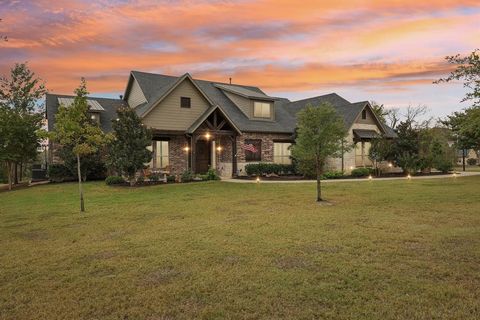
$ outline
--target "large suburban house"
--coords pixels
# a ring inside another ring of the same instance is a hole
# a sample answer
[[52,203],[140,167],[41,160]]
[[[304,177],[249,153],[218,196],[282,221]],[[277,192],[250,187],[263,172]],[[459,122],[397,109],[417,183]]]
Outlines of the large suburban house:
[[[206,172],[210,168],[215,168],[221,176],[228,177],[245,174],[245,164],[260,162],[287,164],[291,163],[289,146],[294,142],[294,134],[297,122],[296,115],[301,109],[310,104],[316,106],[323,102],[329,102],[343,118],[349,131],[348,142],[356,144],[354,148],[344,154],[343,158],[331,159],[328,163],[328,169],[349,171],[357,167],[371,166],[368,154],[371,139],[380,134],[391,138],[395,137],[395,132],[380,122],[367,101],[352,103],[334,93],[296,101],[269,96],[258,87],[193,79],[188,73],[179,77],[135,71],[131,71],[122,99],[88,98],[92,120],[96,120],[104,131],[112,131],[111,121],[116,119],[116,111],[119,107],[128,106],[134,109],[145,125],[151,128],[153,133],[152,149],[154,157],[149,165],[152,170],[165,170],[177,175],[189,169],[196,173]],[[54,130],[55,114],[60,104],[69,106],[73,101],[73,96],[50,94],[46,95],[46,116],[48,120],[48,130]],[[51,152],[50,161],[55,161],[54,152]]]

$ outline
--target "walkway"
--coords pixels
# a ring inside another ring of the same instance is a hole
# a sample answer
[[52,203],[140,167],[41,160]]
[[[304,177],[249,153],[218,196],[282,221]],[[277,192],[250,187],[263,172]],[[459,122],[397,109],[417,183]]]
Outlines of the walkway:
[[[434,179],[449,178],[453,179],[462,177],[473,176],[480,176],[480,172],[458,172],[455,174],[447,174],[427,176],[412,176],[410,180]],[[322,180],[322,183],[345,182],[352,182],[375,181],[400,180],[406,180],[406,177],[388,177],[384,178],[374,178],[371,180],[367,178],[357,179],[338,179]],[[292,180],[280,181],[264,180],[260,180],[260,183],[316,183],[316,180]],[[257,183],[257,181],[253,180],[233,179],[222,179],[222,181],[234,183]]]

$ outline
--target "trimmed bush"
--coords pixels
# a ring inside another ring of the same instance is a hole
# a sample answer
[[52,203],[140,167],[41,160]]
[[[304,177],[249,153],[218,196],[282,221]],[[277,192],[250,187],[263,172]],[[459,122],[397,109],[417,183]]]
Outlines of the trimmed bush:
[[210,168],[207,172],[206,175],[206,180],[220,180],[220,178],[217,173],[215,169]]
[[290,165],[270,163],[264,163],[260,162],[262,163],[247,164],[245,167],[246,174],[252,176],[257,176],[269,174],[285,175],[290,174],[295,174],[294,166]]
[[62,182],[66,180],[72,180],[74,179],[73,175],[70,171],[65,165],[61,164],[50,164],[48,168],[48,176],[50,181],[57,182]]
[[324,173],[323,172],[322,179],[339,179],[344,177],[344,175],[342,171],[328,171]]
[[153,174],[149,176],[149,180],[153,182],[157,182],[161,179],[160,178],[158,174]]
[[436,165],[436,169],[442,172],[443,173],[447,173],[452,170],[453,170],[453,164],[451,161],[447,160],[440,160],[442,161],[438,161],[438,162]]
[[356,168],[351,171],[351,176],[356,177],[364,177],[368,176],[373,173],[373,169],[369,168]]
[[190,171],[192,170],[187,170],[183,172],[181,176],[181,181],[184,182],[189,182],[193,180],[194,176],[192,172]]
[[174,183],[176,181],[176,177],[173,175],[168,175],[167,178],[167,183]]
[[468,158],[470,159],[467,159],[467,164],[471,166],[476,165],[477,165],[477,159],[472,158]]
[[124,178],[120,176],[109,176],[105,179],[105,183],[108,185],[111,185],[124,184],[125,182]]
[[141,175],[142,176],[138,176],[136,180],[136,182],[141,183],[143,183],[145,181],[145,177]]

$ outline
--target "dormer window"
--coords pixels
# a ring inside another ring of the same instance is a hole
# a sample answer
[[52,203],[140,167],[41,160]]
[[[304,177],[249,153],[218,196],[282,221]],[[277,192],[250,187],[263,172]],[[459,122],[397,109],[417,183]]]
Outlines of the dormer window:
[[254,104],[254,109],[253,116],[256,118],[271,118],[271,103],[265,102],[255,101]]
[[180,101],[181,108],[191,108],[191,98],[189,97],[182,97],[181,96]]

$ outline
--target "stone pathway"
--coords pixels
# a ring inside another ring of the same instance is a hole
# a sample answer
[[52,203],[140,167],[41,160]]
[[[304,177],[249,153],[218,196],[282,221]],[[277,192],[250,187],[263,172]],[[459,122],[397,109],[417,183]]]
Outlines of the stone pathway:
[[[480,172],[458,172],[455,174],[447,174],[427,176],[412,176],[410,180],[435,179],[442,179],[448,178],[453,179],[470,176],[480,176]],[[322,183],[347,182],[381,181],[394,180],[407,180],[407,177],[388,177],[386,178],[374,178],[370,181],[368,178],[356,179],[338,179],[322,180]],[[260,183],[316,183],[316,180],[295,180],[279,181],[265,180],[261,180]],[[253,180],[234,179],[230,178],[231,179],[222,179],[222,181],[234,183],[257,183],[257,181]]]

